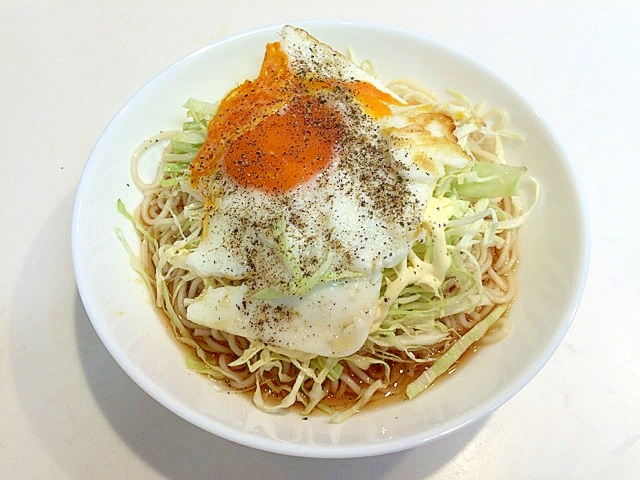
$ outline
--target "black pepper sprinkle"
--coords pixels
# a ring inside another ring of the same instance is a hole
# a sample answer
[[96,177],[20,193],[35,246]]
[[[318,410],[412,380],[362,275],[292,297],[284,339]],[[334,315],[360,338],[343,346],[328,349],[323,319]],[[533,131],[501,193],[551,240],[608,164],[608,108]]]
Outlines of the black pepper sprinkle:
[[[340,143],[334,151],[339,158],[330,171],[316,178],[317,186],[325,186],[336,179],[340,195],[335,192],[326,193],[323,198],[327,205],[332,205],[336,198],[349,197],[359,206],[358,217],[363,221],[385,230],[393,224],[410,229],[417,227],[420,221],[420,203],[411,193],[408,180],[404,177],[405,167],[389,154],[389,144],[374,121],[364,114],[348,89],[338,85],[332,90],[318,93],[318,102],[339,106],[340,116],[325,120],[338,126]],[[338,255],[332,271],[349,270],[355,261],[362,261],[369,250],[369,238],[364,229],[358,246],[347,246],[326,220],[311,212],[318,209],[298,201],[294,196],[273,193],[268,204],[256,203],[255,199],[243,199],[237,206],[237,210],[251,213],[244,216],[237,215],[222,240],[232,253],[250,271],[245,283],[253,293],[268,286],[285,288],[292,283],[293,277],[277,249],[258,248],[266,238],[271,238],[274,228],[274,219],[285,217],[289,232],[303,247],[291,252],[299,255],[300,269],[305,274],[313,274],[324,260],[327,247]],[[274,332],[286,329],[295,316],[295,312],[282,306],[275,307],[264,302],[260,308],[252,309],[250,323],[260,334],[263,340],[275,340]],[[223,195],[238,190],[237,185],[219,173],[215,178]],[[303,245],[313,246],[321,241],[325,242],[324,250],[312,248],[305,249]],[[300,131],[300,142],[304,142],[311,132]],[[311,76],[311,72],[300,67],[299,76]],[[252,153],[259,159],[265,152],[257,150]],[[248,312],[249,306],[244,299],[242,309]],[[387,247],[393,244],[386,240],[381,246]],[[195,167],[203,168],[203,158]],[[379,258],[383,256],[383,250],[376,251]],[[271,175],[281,175],[277,168]],[[385,257],[393,257],[390,251]],[[314,129],[324,125],[313,125]],[[250,214],[259,211],[259,215]]]

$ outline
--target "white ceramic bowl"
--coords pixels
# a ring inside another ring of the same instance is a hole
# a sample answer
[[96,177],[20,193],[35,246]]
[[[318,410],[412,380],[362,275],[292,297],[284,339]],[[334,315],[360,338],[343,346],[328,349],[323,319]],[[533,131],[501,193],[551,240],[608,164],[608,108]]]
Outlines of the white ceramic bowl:
[[574,174],[557,140],[532,106],[507,83],[470,57],[423,36],[390,27],[360,23],[318,21],[297,24],[340,51],[351,47],[359,59],[372,59],[382,81],[408,76],[443,94],[446,88],[453,88],[476,100],[509,110],[512,129],[526,135],[526,142],[509,144],[508,155],[512,163],[526,165],[541,184],[541,199],[522,232],[518,297],[510,312],[513,328],[507,339],[481,350],[458,371],[412,401],[397,402],[381,408],[368,409],[341,424],[331,424],[321,414],[302,421],[297,413],[278,415],[262,413],[244,396],[229,394],[213,382],[186,369],[183,354],[150,303],[144,285],[130,266],[128,255],[114,232],[119,227],[131,245],[137,245],[137,238],[129,223],[115,210],[118,197],[132,210],[142,197],[129,179],[129,157],[140,141],[160,131],[179,127],[185,114],[181,106],[189,96],[205,100],[217,100],[239,82],[257,75],[266,43],[277,40],[279,25],[239,34],[203,48],[165,70],[136,93],[110,123],[89,158],[77,192],[72,224],[73,256],[79,292],[93,326],[111,355],[139,386],[168,409],[205,430],[232,441],[271,452],[310,457],[361,457],[403,450],[437,438],[485,416],[513,396],[542,368],[562,339],[576,309],[586,276],[588,249],[586,217]]

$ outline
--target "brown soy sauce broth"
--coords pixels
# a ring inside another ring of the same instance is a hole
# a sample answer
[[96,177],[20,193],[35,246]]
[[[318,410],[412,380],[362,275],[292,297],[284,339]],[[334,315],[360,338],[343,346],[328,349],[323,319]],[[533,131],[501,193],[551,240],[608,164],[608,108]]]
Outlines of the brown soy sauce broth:
[[[365,411],[387,407],[407,400],[404,392],[409,384],[423,373],[431,365],[405,361],[389,361],[392,371],[392,382],[391,386],[375,393],[367,404],[358,411]],[[487,333],[481,340],[472,344],[446,372],[434,380],[421,395],[427,395],[430,390],[437,388],[444,381],[473,359],[480,350],[504,337],[509,328],[505,324],[504,319],[508,317],[508,311]],[[356,393],[348,392],[339,397],[330,394],[321,401],[335,412],[340,412],[350,407],[357,398]],[[186,358],[194,356],[194,348],[180,341],[176,337],[171,321],[163,309],[156,308],[169,335],[173,337]],[[208,377],[227,394],[234,394],[244,397],[253,403],[254,388],[239,390],[231,386],[227,380]],[[302,420],[317,416],[326,416],[325,412],[316,408],[309,414],[304,414],[304,405],[298,401],[288,409],[299,413]],[[261,390],[266,403],[279,403],[286,394],[276,393],[266,387]],[[379,378],[383,375],[381,365],[374,365],[365,372],[374,379]],[[362,388],[366,388],[366,383],[353,374],[353,377]],[[215,354],[211,354],[214,360],[219,360]]]
[[[374,394],[368,403],[361,407],[360,412],[375,410],[388,407],[408,400],[404,393],[408,385],[417,378],[428,368],[429,364],[420,364],[401,362],[396,362],[394,380],[391,386]],[[436,388],[451,375],[452,375],[467,362],[471,361],[477,352],[484,346],[480,340],[466,350],[460,358],[450,367],[446,373],[436,378],[432,384],[428,386],[423,394],[428,394],[429,390]],[[357,399],[357,395],[353,393],[348,393],[339,398],[330,394],[321,402],[336,412],[340,412],[350,407]],[[299,413],[304,420],[311,417],[326,416],[326,414],[318,409],[314,409],[311,413],[303,415],[304,407],[300,402],[289,408]],[[279,401],[281,397],[272,395],[271,397],[274,402]],[[263,390],[264,397],[270,397],[270,392]],[[363,381],[358,382],[363,388],[367,388]],[[245,393],[253,397],[253,391]],[[375,377],[375,372],[366,372]]]
[[[473,344],[467,349],[463,353],[446,372],[435,379],[426,389],[421,395],[428,395],[430,390],[437,388],[451,376],[457,373],[459,369],[463,369],[466,364],[473,361],[479,352],[504,338],[508,332],[509,328],[504,319],[508,318],[508,310],[499,321],[487,332],[483,338]],[[428,367],[429,365],[411,364],[411,367],[400,367],[401,371],[399,376],[395,380],[392,391],[376,392],[371,399],[360,411],[365,411],[383,408],[403,402],[408,400],[404,393],[408,385],[422,374]]]

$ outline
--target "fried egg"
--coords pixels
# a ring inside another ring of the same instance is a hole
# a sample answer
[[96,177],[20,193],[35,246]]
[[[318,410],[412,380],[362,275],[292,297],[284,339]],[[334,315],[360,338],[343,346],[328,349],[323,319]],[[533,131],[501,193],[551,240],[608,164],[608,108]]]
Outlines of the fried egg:
[[280,31],[281,41],[268,44],[259,76],[238,86],[222,100],[208,128],[206,140],[191,166],[191,184],[206,199],[201,242],[184,260],[184,267],[212,282],[187,306],[187,318],[195,323],[262,342],[289,352],[330,357],[351,355],[362,347],[372,327],[382,285],[382,270],[402,262],[412,245],[423,236],[422,215],[437,181],[448,164],[458,166],[469,160],[456,142],[451,118],[416,105],[409,105],[342,54],[298,28],[287,26]]

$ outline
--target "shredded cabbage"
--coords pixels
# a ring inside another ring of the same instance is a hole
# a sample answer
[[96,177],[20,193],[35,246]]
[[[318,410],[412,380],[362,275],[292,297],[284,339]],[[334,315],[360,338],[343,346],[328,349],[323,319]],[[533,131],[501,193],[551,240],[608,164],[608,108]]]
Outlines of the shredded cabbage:
[[480,340],[487,332],[500,318],[507,310],[507,305],[501,305],[493,310],[491,314],[478,323],[466,333],[462,337],[415,380],[408,385],[406,389],[406,395],[408,399],[413,399],[430,385],[437,378],[448,371],[467,349]]
[[[456,123],[456,135],[465,152],[479,159],[462,168],[451,168],[440,178],[423,216],[424,235],[420,236],[405,259],[393,268],[386,269],[375,320],[366,343],[357,354],[344,358],[323,358],[287,351],[255,340],[228,366],[247,367],[250,372],[256,373],[253,398],[256,405],[268,412],[283,410],[298,402],[304,404],[304,415],[317,408],[331,415],[331,421],[342,421],[357,412],[379,390],[388,387],[389,367],[385,360],[412,361],[429,365],[406,389],[405,396],[411,399],[423,391],[439,376],[447,372],[459,357],[474,343],[480,340],[507,310],[507,305],[500,305],[490,314],[461,336],[443,321],[444,317],[470,312],[492,303],[483,285],[480,266],[473,251],[479,247],[503,247],[503,230],[520,227],[537,199],[537,184],[532,179],[527,183],[534,191],[529,203],[515,216],[502,209],[499,199],[510,196],[517,203],[521,181],[527,177],[526,168],[507,165],[504,161],[503,137],[516,137],[502,132],[499,116],[491,112],[483,115],[481,106],[474,107],[460,94],[453,92],[454,100],[448,103],[434,104],[433,109],[448,114]],[[185,105],[188,118],[181,131],[171,136],[168,149],[162,158],[160,188],[170,188],[176,195],[187,192],[192,201],[173,217],[181,235],[173,244],[159,246],[136,215],[129,214],[120,200],[117,208],[134,224],[143,241],[154,243],[159,263],[163,265],[152,278],[139,264],[137,268],[155,288],[157,305],[166,311],[176,336],[195,350],[187,359],[187,366],[195,371],[241,384],[242,380],[210,360],[179,319],[167,281],[170,272],[183,264],[179,261],[197,246],[201,230],[203,201],[189,184],[189,165],[205,139],[209,122],[218,107],[214,104],[189,98]],[[326,381],[335,382],[344,377],[348,367],[365,371],[374,364],[383,367],[385,376],[360,388],[357,398],[346,411],[335,411],[323,402],[327,394]],[[303,295],[320,282],[336,281],[353,275],[347,271],[337,278],[326,275],[333,260],[331,253],[313,276],[305,279],[294,273],[300,269],[282,233],[279,247],[296,280],[284,293]],[[268,372],[289,385],[276,404],[263,398],[261,383]],[[443,343],[447,347],[440,355],[424,356],[421,352]],[[257,294],[265,299],[281,296],[284,292],[266,289]],[[483,151],[481,144],[488,141],[493,143],[492,152]],[[297,374],[294,378],[287,373],[291,364],[295,365]],[[283,233],[285,226],[283,221],[274,228]]]

